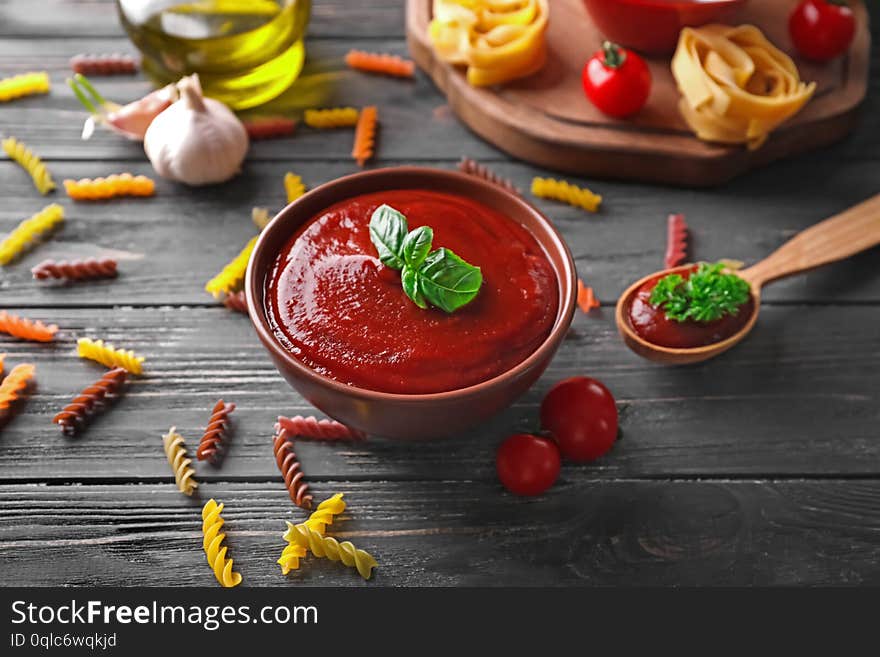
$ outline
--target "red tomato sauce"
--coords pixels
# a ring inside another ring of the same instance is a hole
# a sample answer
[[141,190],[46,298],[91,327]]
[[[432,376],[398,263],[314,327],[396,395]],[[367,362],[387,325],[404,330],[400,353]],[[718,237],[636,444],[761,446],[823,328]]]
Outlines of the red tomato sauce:
[[[454,390],[488,380],[514,367],[528,357],[548,337],[558,313],[559,293],[555,272],[539,244],[525,228],[485,205],[460,196],[425,190],[397,190],[358,196],[333,205],[310,220],[286,244],[266,278],[266,314],[278,342],[314,371],[346,384],[389,393],[420,394]],[[446,247],[482,270],[483,286],[474,300],[451,315],[435,308],[419,309],[403,292],[399,272],[381,265],[368,231],[371,213],[384,202],[406,215],[410,230],[426,224],[434,229],[434,248]]]
[[[748,301],[740,307],[735,315],[727,315],[713,322],[679,321],[668,319],[663,309],[650,304],[650,296],[657,282],[665,275],[661,273],[647,281],[632,296],[628,313],[630,324],[637,334],[648,342],[659,346],[671,348],[694,348],[717,343],[737,333],[748,321],[754,311],[754,300],[750,297]],[[696,265],[688,271],[680,271],[683,277],[688,278],[691,273],[696,270]]]

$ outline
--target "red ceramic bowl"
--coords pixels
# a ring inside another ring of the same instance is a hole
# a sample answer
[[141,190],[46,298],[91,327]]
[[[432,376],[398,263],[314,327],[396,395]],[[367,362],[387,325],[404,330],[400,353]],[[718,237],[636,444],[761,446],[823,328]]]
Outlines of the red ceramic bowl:
[[697,26],[713,22],[728,22],[747,0],[583,0],[595,23],[607,39],[647,54],[668,54],[674,52],[682,27]]
[[[482,421],[509,405],[539,378],[564,338],[573,318],[576,301],[576,269],[567,245],[547,218],[522,199],[498,187],[471,176],[449,171],[417,167],[395,167],[349,175],[316,188],[283,209],[263,231],[256,244],[247,269],[245,287],[250,317],[259,337],[279,371],[291,385],[311,403],[331,417],[368,433],[407,440],[435,438],[453,434]],[[277,342],[270,329],[264,309],[264,284],[267,272],[288,240],[302,224],[334,203],[362,194],[386,190],[421,188],[446,192],[471,198],[491,207],[527,227],[544,250],[556,274],[560,300],[556,319],[548,337],[529,357],[511,369],[487,381],[461,389],[433,394],[393,394],[350,386],[323,376],[302,363]]]

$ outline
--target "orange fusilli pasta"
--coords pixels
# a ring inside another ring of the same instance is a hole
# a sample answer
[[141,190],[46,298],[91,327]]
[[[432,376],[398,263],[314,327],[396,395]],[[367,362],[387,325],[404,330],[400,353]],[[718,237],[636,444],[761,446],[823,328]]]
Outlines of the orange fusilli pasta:
[[6,311],[0,311],[0,332],[6,333],[24,340],[43,342],[48,342],[53,340],[55,335],[58,331],[58,326],[53,324],[47,325],[39,321],[31,320],[7,313]]
[[33,377],[35,370],[35,365],[31,364],[19,364],[5,377],[0,385],[0,415],[5,414],[13,402],[20,397],[30,381]]
[[372,53],[352,49],[345,57],[346,64],[351,68],[367,72],[387,75],[397,77],[414,77],[415,63],[397,56],[388,54]]
[[366,162],[373,157],[375,144],[375,136],[378,116],[376,106],[367,106],[362,109],[356,127],[352,156],[357,162],[359,166],[363,166]]

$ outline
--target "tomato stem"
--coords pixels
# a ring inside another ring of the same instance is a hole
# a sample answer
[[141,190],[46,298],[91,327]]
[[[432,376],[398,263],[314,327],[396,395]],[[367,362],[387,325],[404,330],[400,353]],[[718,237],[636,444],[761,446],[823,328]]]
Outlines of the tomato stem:
[[606,40],[602,45],[603,56],[604,60],[604,65],[609,68],[614,69],[618,68],[624,64],[626,60],[626,51],[616,44]]

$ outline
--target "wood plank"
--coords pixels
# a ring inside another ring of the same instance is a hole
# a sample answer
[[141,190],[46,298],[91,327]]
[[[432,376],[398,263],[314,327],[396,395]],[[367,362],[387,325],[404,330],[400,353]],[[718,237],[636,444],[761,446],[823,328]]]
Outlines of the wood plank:
[[306,515],[291,506],[280,485],[219,483],[201,487],[201,501],[184,498],[170,485],[116,486],[0,486],[0,545],[5,585],[217,586],[201,549],[200,502],[212,495],[225,504],[227,545],[246,586],[579,585],[880,585],[880,481],[685,482],[609,481],[564,482],[543,499],[521,500],[504,493],[494,484],[427,482],[354,482],[339,480],[317,488],[319,498],[343,490],[350,507],[330,529],[333,534],[371,552],[380,564],[369,583],[339,564],[307,557],[301,569],[284,578],[276,564],[285,520],[300,521]]
[[[0,7],[0,36],[21,38],[44,37],[103,37],[122,35],[123,30],[119,23],[113,0],[5,0]],[[318,0],[313,2],[309,32],[311,36],[346,38],[359,35],[375,37],[388,36],[399,36],[403,34],[404,13],[402,3],[396,0],[371,0],[367,3],[355,3],[342,0]]]
[[[344,55],[353,48],[407,55],[403,39],[363,40],[308,40],[308,63],[301,78],[283,95],[260,109],[260,113],[280,113],[299,116],[304,108],[346,105],[380,104],[382,157],[404,159],[459,159],[463,142],[474,157],[499,157],[496,148],[472,138],[468,131],[452,114],[430,81],[421,74],[413,81],[366,74],[348,69],[344,63]],[[79,139],[86,113],[64,81],[70,74],[68,59],[78,52],[134,52],[132,45],[124,38],[98,40],[56,39],[25,41],[0,40],[0,74],[13,74],[33,70],[48,70],[52,83],[51,93],[0,104],[0,131],[14,135],[25,142],[45,159],[83,160],[106,159],[141,160],[144,156],[140,145],[103,130],[86,142]],[[261,160],[318,159],[350,160],[352,130],[318,131],[301,126],[294,139],[260,141],[253,145],[249,158]],[[139,75],[96,78],[95,83],[106,98],[122,103],[134,100],[148,93],[153,86]]]
[[[565,478],[575,480],[596,477],[871,475],[880,473],[880,442],[876,441],[880,412],[880,344],[877,335],[880,307],[773,306],[766,308],[752,337],[734,351],[700,366],[672,369],[652,365],[630,353],[618,338],[609,308],[593,317],[578,316],[568,339],[539,383],[510,409],[474,431],[439,442],[412,444],[373,440],[359,445],[300,444],[298,452],[309,480],[352,479],[494,480],[494,449],[502,438],[516,431],[535,429],[540,401],[553,382],[569,376],[589,374],[601,378],[618,398],[624,438],[610,455],[593,466],[565,465]],[[161,434],[175,424],[193,450],[218,396],[238,404],[228,457],[220,469],[198,463],[199,476],[206,479],[277,480],[271,445],[272,424],[278,414],[308,414],[316,412],[281,379],[260,346],[246,318],[221,309],[159,308],[100,310],[33,310],[31,317],[56,321],[63,328],[57,343],[47,345],[19,342],[0,335],[0,352],[7,351],[7,368],[25,360],[37,363],[37,389],[0,433],[0,481],[170,480],[171,474],[161,448]],[[103,368],[75,356],[75,339],[82,335],[103,338],[147,357],[145,377],[133,379],[126,395],[77,439],[64,438],[50,419],[74,394],[97,378]]]
[[[201,304],[214,302],[203,290],[205,282],[218,272],[256,232],[249,215],[254,204],[279,209],[285,202],[282,180],[285,170],[296,171],[311,187],[358,170],[354,162],[304,162],[292,159],[285,162],[247,162],[242,176],[224,186],[192,189],[159,179],[156,197],[148,199],[122,199],[100,203],[73,203],[60,192],[46,198],[38,197],[28,176],[14,163],[0,161],[0,185],[6,202],[0,208],[0,236],[52,200],[59,200],[67,211],[66,225],[49,240],[0,272],[0,306],[80,306],[118,304]],[[751,263],[765,257],[795,233],[875,193],[880,161],[856,161],[829,166],[829,173],[806,188],[801,182],[808,174],[809,164],[795,164],[793,169],[763,172],[760,180],[743,180],[712,192],[635,187],[622,183],[588,183],[605,197],[603,213],[595,216],[559,203],[535,199],[535,203],[558,226],[574,254],[580,275],[608,305],[632,282],[663,266],[667,212],[684,212],[692,229],[692,258],[710,260],[726,257]],[[767,287],[764,302],[857,303],[880,301],[880,278],[876,274],[880,250],[875,249],[850,259]],[[116,280],[61,286],[33,282],[29,269],[44,258],[65,258],[116,254],[120,259],[121,276]],[[155,176],[147,163],[124,161],[77,162],[55,161],[49,166],[56,179],[100,176],[124,171]],[[514,163],[498,163],[492,167],[526,190],[533,175],[545,175],[540,170]],[[431,163],[451,169],[453,161]],[[381,164],[392,165],[398,162],[382,160]]]

